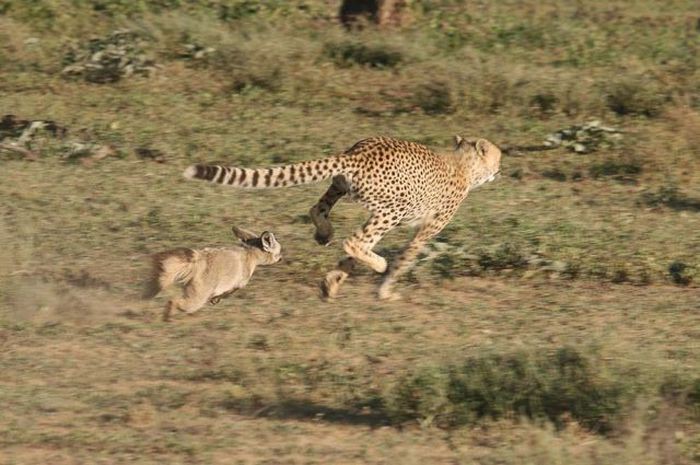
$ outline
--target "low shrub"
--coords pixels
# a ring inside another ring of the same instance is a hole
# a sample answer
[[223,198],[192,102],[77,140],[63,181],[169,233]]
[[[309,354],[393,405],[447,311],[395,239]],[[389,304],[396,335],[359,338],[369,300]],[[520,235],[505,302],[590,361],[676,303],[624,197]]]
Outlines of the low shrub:
[[659,395],[667,401],[673,404],[686,407],[693,418],[700,420],[700,377],[696,377],[675,373],[665,377],[662,381],[659,387]]
[[248,69],[240,70],[233,74],[228,89],[235,93],[241,93],[256,88],[271,92],[279,91],[281,85],[282,75],[280,68],[272,66],[266,68],[264,67],[256,69]]
[[700,211],[700,199],[691,198],[682,193],[676,186],[663,186],[655,192],[646,192],[642,194],[638,204],[646,206],[655,207],[666,206],[675,210],[681,210]]
[[357,42],[341,42],[337,43],[328,43],[324,48],[324,54],[334,62],[338,67],[349,67],[357,65],[364,66],[371,68],[393,68],[397,66],[402,62],[403,58],[402,54],[398,51],[384,46],[376,45],[369,45]]
[[608,108],[619,116],[637,116],[654,117],[659,115],[668,99],[659,89],[657,85],[644,79],[632,78],[612,83],[605,91],[605,100]]
[[241,94],[254,89],[258,89],[273,93],[279,91],[283,85],[283,79],[282,64],[278,61],[279,57],[267,59],[262,59],[262,52],[248,50],[234,46],[227,45],[214,50],[198,62],[200,66],[208,67],[220,73],[229,82],[225,89],[231,92]]
[[610,177],[617,180],[624,181],[632,180],[642,172],[642,166],[637,160],[617,160],[609,159],[599,163],[595,164],[590,167],[589,172],[591,176],[596,179],[603,177]]
[[489,354],[471,357],[460,364],[443,368],[432,367],[406,375],[389,394],[385,404],[389,414],[396,421],[415,419],[433,422],[445,426],[458,426],[472,423],[481,418],[498,418],[516,415],[537,419],[547,419],[558,425],[566,415],[592,430],[603,433],[611,431],[620,416],[632,400],[633,387],[626,384],[625,377],[610,379],[605,376],[604,368],[579,350],[569,347],[563,347],[552,353],[544,351],[534,353],[518,351],[507,354]]
[[527,261],[521,249],[516,245],[509,243],[503,243],[496,248],[493,252],[489,253],[485,252],[480,255],[478,262],[482,269],[498,271],[506,269],[512,269],[523,268],[527,266]]
[[675,284],[683,286],[686,286],[690,284],[693,278],[692,274],[692,267],[683,262],[679,261],[673,261],[669,266],[668,271],[671,281]]
[[453,103],[448,82],[432,81],[420,85],[416,88],[414,96],[415,105],[421,109],[425,113],[430,115],[445,114],[452,112],[453,108]]
[[538,93],[532,96],[530,100],[530,106],[538,111],[542,115],[549,115],[555,112],[559,100],[556,95],[548,92],[544,92],[542,93]]
[[554,167],[556,168],[547,169],[541,172],[542,176],[549,179],[561,182],[567,181],[567,175],[561,169]]
[[529,268],[541,268],[548,272],[547,265],[552,265],[546,260],[533,260],[533,256],[526,253],[522,247],[516,244],[505,242],[492,248],[479,250],[472,253],[467,253],[461,248],[454,248],[446,247],[433,257],[430,264],[431,271],[438,277],[442,279],[452,279],[459,276],[483,276],[497,274],[508,271],[516,270],[524,272]]

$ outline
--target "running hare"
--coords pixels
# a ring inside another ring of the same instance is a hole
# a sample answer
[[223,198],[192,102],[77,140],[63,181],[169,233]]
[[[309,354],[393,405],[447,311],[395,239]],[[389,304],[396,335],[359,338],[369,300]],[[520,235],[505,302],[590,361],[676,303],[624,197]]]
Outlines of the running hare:
[[144,294],[144,298],[152,298],[164,289],[176,283],[183,286],[183,297],[171,299],[167,304],[163,314],[163,320],[168,321],[173,310],[179,310],[189,314],[195,313],[208,302],[213,305],[237,290],[246,286],[258,265],[274,264],[281,259],[281,247],[271,232],[263,232],[260,236],[233,226],[233,234],[241,240],[241,245],[228,247],[195,249],[179,248],[155,254],[153,258],[153,267],[151,279]]

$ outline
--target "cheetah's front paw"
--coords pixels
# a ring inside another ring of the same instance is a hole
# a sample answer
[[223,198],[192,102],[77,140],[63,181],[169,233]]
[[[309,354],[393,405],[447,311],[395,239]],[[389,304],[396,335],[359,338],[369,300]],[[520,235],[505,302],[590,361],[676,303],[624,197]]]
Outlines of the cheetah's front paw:
[[383,257],[376,255],[378,256],[372,258],[374,259],[368,263],[373,270],[378,273],[382,274],[386,272],[388,267],[387,261]]
[[321,283],[320,287],[321,289],[321,295],[324,300],[331,300],[336,297],[341,286],[348,274],[340,270],[334,270],[329,272]]
[[392,290],[390,286],[386,286],[382,285],[379,289],[378,294],[378,299],[385,301],[396,301],[401,299],[401,295],[398,293]]

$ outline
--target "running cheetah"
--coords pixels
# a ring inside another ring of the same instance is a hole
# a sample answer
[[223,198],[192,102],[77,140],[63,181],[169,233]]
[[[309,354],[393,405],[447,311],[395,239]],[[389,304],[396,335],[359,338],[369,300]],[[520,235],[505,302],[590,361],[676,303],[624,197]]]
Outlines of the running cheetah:
[[[384,137],[375,137],[359,141],[342,154],[324,159],[268,168],[253,169],[215,165],[192,165],[185,170],[184,177],[188,179],[199,179],[240,188],[276,188],[311,183],[332,177],[331,186],[309,212],[316,229],[315,238],[319,244],[328,244],[333,236],[333,229],[329,219],[330,211],[338,200],[345,195],[361,204],[372,213],[368,221],[349,238],[344,240],[343,247],[347,255],[338,264],[337,268],[328,273],[321,285],[322,295],[327,298],[334,298],[358,261],[379,273],[386,273],[378,292],[380,299],[395,299],[399,297],[392,289],[399,277],[408,271],[426,242],[440,232],[451,219],[471,189],[495,179],[500,171],[501,150],[486,139],[468,140],[456,135],[454,151],[446,154],[437,154],[421,144]],[[415,236],[388,271],[386,260],[371,250],[385,234],[402,223],[417,226]]]

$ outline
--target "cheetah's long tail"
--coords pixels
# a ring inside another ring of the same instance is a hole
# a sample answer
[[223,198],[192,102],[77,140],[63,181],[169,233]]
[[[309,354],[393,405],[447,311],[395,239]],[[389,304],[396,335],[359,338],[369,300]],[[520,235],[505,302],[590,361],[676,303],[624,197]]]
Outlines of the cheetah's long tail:
[[318,182],[344,172],[346,168],[346,161],[344,156],[335,156],[324,159],[281,166],[255,169],[218,165],[205,165],[199,164],[189,166],[182,175],[187,179],[198,179],[220,184],[241,188],[271,188],[284,187]]

